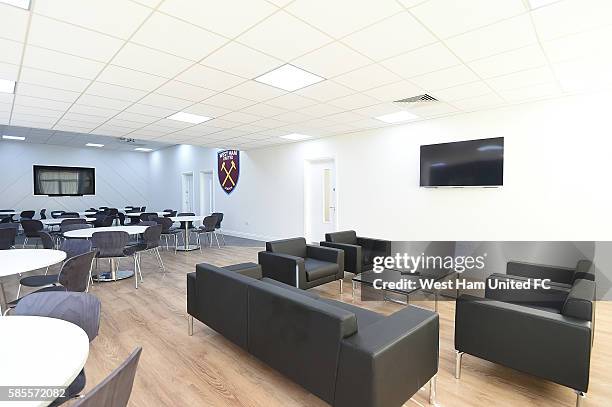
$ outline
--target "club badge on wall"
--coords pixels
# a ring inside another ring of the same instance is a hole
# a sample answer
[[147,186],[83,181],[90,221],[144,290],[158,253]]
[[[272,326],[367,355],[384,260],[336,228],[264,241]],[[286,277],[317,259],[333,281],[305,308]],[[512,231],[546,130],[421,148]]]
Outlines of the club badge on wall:
[[235,189],[239,177],[240,159],[240,154],[239,150],[226,150],[218,152],[218,176],[221,187],[228,195]]

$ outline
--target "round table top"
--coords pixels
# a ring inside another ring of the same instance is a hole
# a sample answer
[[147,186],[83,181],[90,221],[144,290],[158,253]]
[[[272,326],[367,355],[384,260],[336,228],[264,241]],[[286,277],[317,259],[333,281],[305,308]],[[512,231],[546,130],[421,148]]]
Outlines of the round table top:
[[0,263],[3,267],[0,267],[0,277],[5,276],[22,273],[43,268],[55,264],[62,262],[66,257],[66,253],[60,250],[42,249],[11,249],[9,250],[0,250]]
[[[40,220],[43,224],[44,225],[48,226],[53,225],[59,225],[61,224],[63,220],[70,219],[70,218],[50,218],[46,219],[42,219]],[[93,218],[85,218],[86,222],[93,222],[97,219]]]
[[[88,337],[84,330],[72,323],[60,319],[34,316],[9,316],[0,318],[0,332],[3,332],[0,350],[0,358],[2,365],[0,372],[0,386],[52,386],[62,387],[67,386],[75,379],[86,363],[89,351],[89,342]],[[49,405],[51,401],[37,401],[23,402],[19,401],[13,404],[24,407]]]
[[129,217],[139,217],[141,214],[146,213],[154,213],[158,215],[158,216],[162,216],[170,214],[170,212],[159,211],[157,212],[126,212],[125,215]]
[[21,212],[7,211],[0,211],[0,215],[16,215],[20,213]]
[[128,233],[131,235],[140,234],[144,233],[148,226],[111,226],[109,227],[89,228],[85,229],[81,229],[64,232],[64,237],[69,238],[91,238],[93,234],[98,232],[115,231],[123,231]]
[[92,211],[85,211],[83,212],[76,212],[81,216],[85,216],[90,215],[92,216],[96,214],[98,212]]
[[174,222],[178,222],[201,221],[206,217],[204,216],[199,216],[195,215],[197,216],[182,216],[170,217],[170,219]]

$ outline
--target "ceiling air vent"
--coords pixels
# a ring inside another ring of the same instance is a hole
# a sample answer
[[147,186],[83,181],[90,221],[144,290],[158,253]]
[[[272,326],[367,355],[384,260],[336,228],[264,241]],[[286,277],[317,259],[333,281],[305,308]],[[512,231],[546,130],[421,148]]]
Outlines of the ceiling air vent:
[[126,143],[132,145],[130,146],[139,147],[145,146],[145,144],[133,138],[123,137],[118,137],[117,140],[121,143]]
[[422,94],[424,95],[420,95],[394,101],[394,103],[404,106],[409,106],[418,105],[435,102],[438,102],[438,100],[432,96],[427,94]]

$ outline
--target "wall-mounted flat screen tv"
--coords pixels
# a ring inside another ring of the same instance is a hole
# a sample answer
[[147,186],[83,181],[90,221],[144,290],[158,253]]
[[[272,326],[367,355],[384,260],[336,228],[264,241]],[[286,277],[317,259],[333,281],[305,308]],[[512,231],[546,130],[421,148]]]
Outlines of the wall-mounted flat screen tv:
[[54,166],[49,166],[33,165],[34,187],[34,195],[61,196],[70,196],[95,195],[95,168]]
[[428,145],[421,145],[420,150],[420,186],[425,187],[494,187],[503,186],[504,147],[504,137],[474,140]]

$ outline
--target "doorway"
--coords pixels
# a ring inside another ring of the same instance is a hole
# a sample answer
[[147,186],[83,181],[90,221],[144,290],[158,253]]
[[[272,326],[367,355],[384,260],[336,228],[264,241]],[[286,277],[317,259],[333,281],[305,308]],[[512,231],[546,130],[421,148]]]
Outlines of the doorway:
[[336,231],[337,227],[336,184],[335,161],[332,157],[323,159],[307,160],[305,163],[305,184],[304,203],[305,225],[305,235],[308,242],[318,242],[324,239],[326,233]]
[[200,216],[207,216],[211,214],[214,210],[213,185],[213,171],[200,171],[200,181],[199,185],[200,197]]
[[182,184],[181,204],[182,212],[193,213],[193,207],[194,209],[193,200],[193,172],[188,172],[186,173],[182,173]]

